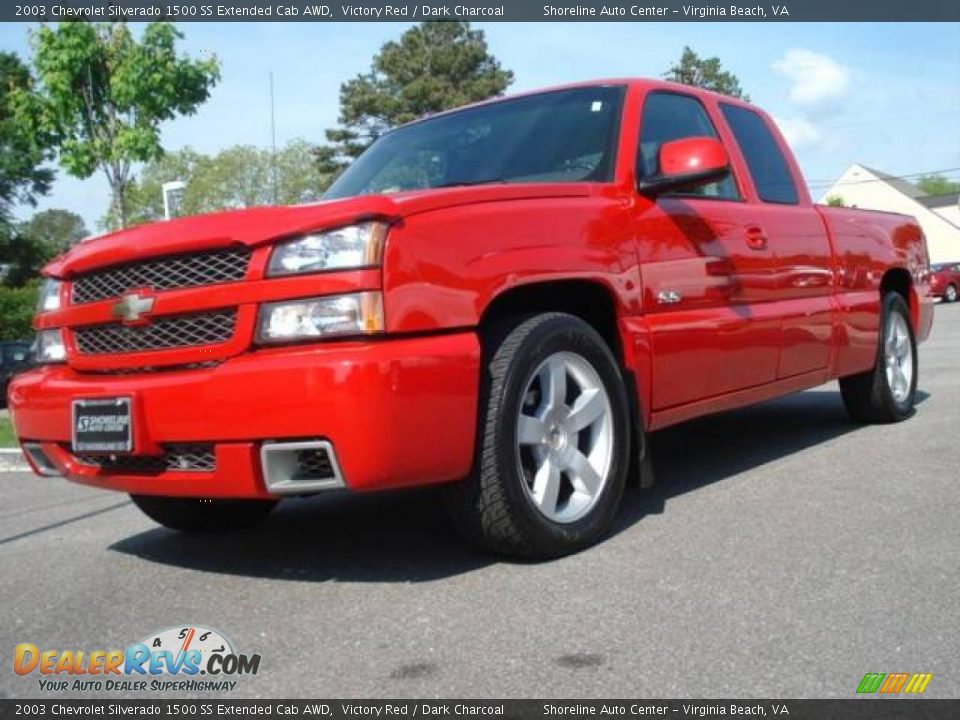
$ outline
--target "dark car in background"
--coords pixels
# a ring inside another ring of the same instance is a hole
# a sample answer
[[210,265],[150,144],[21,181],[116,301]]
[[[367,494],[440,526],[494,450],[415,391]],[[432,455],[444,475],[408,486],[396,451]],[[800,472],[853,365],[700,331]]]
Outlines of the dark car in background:
[[960,292],[960,262],[942,263],[932,265],[931,269],[933,273],[931,280],[931,294],[937,297],[941,297],[943,301],[952,303],[956,301]]
[[25,340],[15,340],[13,341],[0,341],[0,407],[6,407],[6,394],[9,381],[15,373],[28,368],[31,364],[31,341]]

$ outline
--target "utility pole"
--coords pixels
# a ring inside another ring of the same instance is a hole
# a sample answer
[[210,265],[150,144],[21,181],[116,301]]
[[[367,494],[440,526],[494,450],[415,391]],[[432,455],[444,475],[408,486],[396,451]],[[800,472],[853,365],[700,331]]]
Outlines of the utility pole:
[[278,189],[276,159],[276,140],[275,123],[274,100],[274,93],[273,74],[270,70],[269,77],[270,99],[271,148],[271,169],[272,191],[272,198],[273,204],[277,204],[278,200]]

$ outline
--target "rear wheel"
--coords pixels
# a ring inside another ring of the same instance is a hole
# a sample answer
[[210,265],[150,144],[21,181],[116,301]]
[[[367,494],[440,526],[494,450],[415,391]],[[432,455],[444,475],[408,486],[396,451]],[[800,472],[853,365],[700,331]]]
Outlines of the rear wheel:
[[213,533],[245,528],[255,525],[265,518],[276,504],[274,500],[230,500],[131,495],[132,500],[140,510],[157,523],[174,530],[190,533]]
[[840,379],[841,393],[848,412],[856,420],[868,423],[889,423],[904,420],[913,413],[918,373],[918,362],[915,336],[910,322],[908,307],[902,296],[891,291],[883,297],[879,348],[874,368],[868,372]]
[[956,285],[950,284],[952,285],[948,285],[944,293],[944,298],[945,302],[952,303],[956,301],[958,296],[958,291]]
[[585,322],[567,314],[549,313],[507,324],[485,338],[486,355],[480,405],[478,454],[472,476],[449,489],[449,505],[456,525],[471,540],[498,553],[537,558],[555,557],[580,550],[596,541],[611,525],[623,493],[629,461],[629,420],[625,391],[619,367],[603,339]]

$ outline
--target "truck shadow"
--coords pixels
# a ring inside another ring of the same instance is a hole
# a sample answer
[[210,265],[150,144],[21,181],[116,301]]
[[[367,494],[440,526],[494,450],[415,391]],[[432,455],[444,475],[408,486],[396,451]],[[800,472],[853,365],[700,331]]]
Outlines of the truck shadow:
[[[669,499],[756,468],[863,428],[848,417],[838,390],[834,384],[826,389],[807,391],[721,414],[697,419],[654,433],[650,437],[656,483],[653,488],[628,494],[613,534],[626,530],[646,515],[663,513]],[[915,402],[918,406],[930,397],[928,393],[918,389]]]
[[[116,542],[110,549],[152,562],[206,572],[305,582],[428,582],[467,573],[501,560],[473,549],[457,536],[443,512],[440,489],[429,489],[362,496],[334,495],[285,501],[259,528],[220,536],[184,536],[158,527]],[[645,491],[629,487],[613,535],[628,530],[646,515],[663,513],[670,498],[693,491],[857,430],[860,426],[849,421],[836,390],[806,392],[743,409],[692,421],[651,436],[657,486]],[[918,392],[918,403],[928,396]]]

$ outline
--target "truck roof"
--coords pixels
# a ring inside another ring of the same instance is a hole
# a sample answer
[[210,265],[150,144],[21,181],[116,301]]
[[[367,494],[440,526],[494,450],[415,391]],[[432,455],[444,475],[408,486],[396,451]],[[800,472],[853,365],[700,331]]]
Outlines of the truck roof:
[[614,86],[637,87],[650,90],[652,89],[681,91],[694,95],[712,98],[726,103],[744,106],[766,115],[762,108],[737,98],[701,88],[671,81],[639,77],[615,77],[588,80],[543,87],[490,98],[426,115],[397,127],[404,127],[435,118],[456,113],[464,110],[529,96],[578,88],[601,86]]

